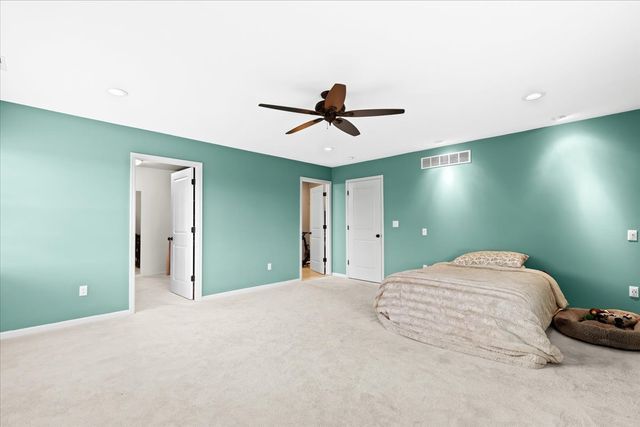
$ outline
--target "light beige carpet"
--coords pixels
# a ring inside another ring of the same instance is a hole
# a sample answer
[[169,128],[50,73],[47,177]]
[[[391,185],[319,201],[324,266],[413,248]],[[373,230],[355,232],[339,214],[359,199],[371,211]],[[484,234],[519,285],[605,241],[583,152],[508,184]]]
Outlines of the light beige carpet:
[[127,317],[1,342],[0,423],[3,427],[31,425],[73,426],[78,425],[362,425],[605,425],[637,425],[640,408],[640,354],[592,346],[550,332],[552,341],[565,353],[565,363],[536,370],[513,367],[424,345],[390,333],[379,324],[371,307],[376,287],[346,280],[329,277],[196,303],[168,295],[158,285],[152,290],[153,281],[138,286],[138,314]]

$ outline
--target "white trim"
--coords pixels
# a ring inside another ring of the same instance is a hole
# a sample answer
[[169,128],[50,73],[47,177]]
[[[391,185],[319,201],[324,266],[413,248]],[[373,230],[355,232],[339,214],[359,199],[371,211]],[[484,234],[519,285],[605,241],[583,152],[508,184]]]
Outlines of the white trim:
[[[381,231],[381,275],[380,282],[381,284],[385,277],[385,262],[384,258],[385,250],[384,240],[386,235],[384,217],[384,175],[377,175],[374,176],[345,180],[345,223],[349,221],[348,200],[347,192],[349,189],[349,184],[355,182],[379,179],[381,188],[381,210],[380,214],[382,230]],[[348,244],[349,240],[348,231],[345,226],[345,244],[346,248],[345,257],[345,265],[346,277],[350,279],[349,272],[349,266],[348,262],[349,254],[349,246]],[[359,280],[358,278],[353,280]]]
[[343,278],[347,278],[347,275],[345,274],[333,272],[332,275],[332,276],[337,277]]
[[29,327],[7,331],[0,333],[0,340],[15,338],[23,336],[31,335],[64,328],[100,321],[127,316],[130,314],[130,310],[122,310],[103,314],[95,315],[73,319]]
[[350,179],[345,180],[345,186],[346,184],[347,183],[363,181],[367,181],[369,180],[378,179],[383,180],[384,176],[382,175],[378,175],[374,176],[364,177],[360,178]]
[[299,260],[298,264],[299,268],[299,279],[302,280],[302,252],[301,247],[302,225],[302,213],[303,207],[302,202],[303,182],[320,184],[324,184],[324,190],[327,194],[326,203],[326,210],[327,214],[326,221],[327,228],[326,233],[326,258],[327,258],[325,275],[329,276],[332,275],[332,203],[332,181],[304,177],[300,177],[300,182],[299,203],[300,207],[299,216],[299,223],[298,244]]
[[196,224],[195,249],[195,281],[194,298],[196,301],[202,299],[202,247],[203,225],[202,201],[203,187],[203,164],[199,162],[157,156],[153,155],[130,152],[130,198],[129,261],[129,312],[135,313],[135,268],[134,264],[135,242],[135,221],[136,169],[135,160],[137,159],[166,164],[195,168],[195,177],[196,181],[195,186],[195,220]]
[[203,296],[201,299],[204,300],[210,300],[235,295],[249,293],[256,291],[266,290],[271,288],[275,288],[301,281],[298,279],[291,279],[284,281],[271,283],[267,284],[259,285],[233,290],[212,294]]

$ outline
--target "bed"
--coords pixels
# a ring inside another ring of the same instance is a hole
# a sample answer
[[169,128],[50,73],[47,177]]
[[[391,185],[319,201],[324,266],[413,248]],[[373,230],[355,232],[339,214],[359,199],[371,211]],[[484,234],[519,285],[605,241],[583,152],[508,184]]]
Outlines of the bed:
[[424,343],[514,365],[530,368],[540,368],[549,363],[560,363],[563,357],[559,349],[550,342],[545,332],[556,312],[568,304],[556,281],[544,272],[528,268],[491,265],[464,265],[453,262],[445,262],[421,269],[400,272],[388,276],[380,287],[374,302],[374,308],[381,323],[390,331]]

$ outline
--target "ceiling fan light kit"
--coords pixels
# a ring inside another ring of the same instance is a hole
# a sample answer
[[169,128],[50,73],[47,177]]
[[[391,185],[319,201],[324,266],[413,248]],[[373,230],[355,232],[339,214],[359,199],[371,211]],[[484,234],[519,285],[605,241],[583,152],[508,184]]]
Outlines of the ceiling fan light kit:
[[347,111],[344,103],[346,96],[346,85],[337,83],[328,91],[324,91],[320,94],[323,99],[316,104],[314,110],[310,110],[292,107],[288,107],[269,104],[258,104],[261,107],[290,112],[319,116],[320,117],[302,124],[286,132],[286,134],[291,134],[307,128],[323,121],[327,121],[329,125],[333,125],[337,128],[346,133],[353,136],[357,136],[361,133],[352,123],[343,117],[367,117],[402,114],[406,111],[403,109],[372,109]]

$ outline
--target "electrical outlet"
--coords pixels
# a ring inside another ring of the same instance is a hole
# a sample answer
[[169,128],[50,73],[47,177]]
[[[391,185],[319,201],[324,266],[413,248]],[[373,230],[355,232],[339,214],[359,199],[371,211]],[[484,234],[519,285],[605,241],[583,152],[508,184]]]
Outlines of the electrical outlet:
[[88,285],[80,285],[79,288],[79,296],[84,297],[82,296],[87,296],[88,292]]
[[426,268],[430,266],[427,264],[423,264],[423,268]]
[[640,298],[639,289],[639,287],[637,286],[629,286],[629,296],[632,298]]
[[392,223],[392,227],[394,228],[398,228],[399,226],[399,221],[397,220],[393,220]]
[[267,270],[270,271],[272,270],[272,265],[271,263],[267,263]]
[[426,228],[422,228],[421,234],[423,235],[421,236],[427,236],[428,234],[428,229]]
[[627,240],[635,242],[638,241],[638,230],[627,230]]

